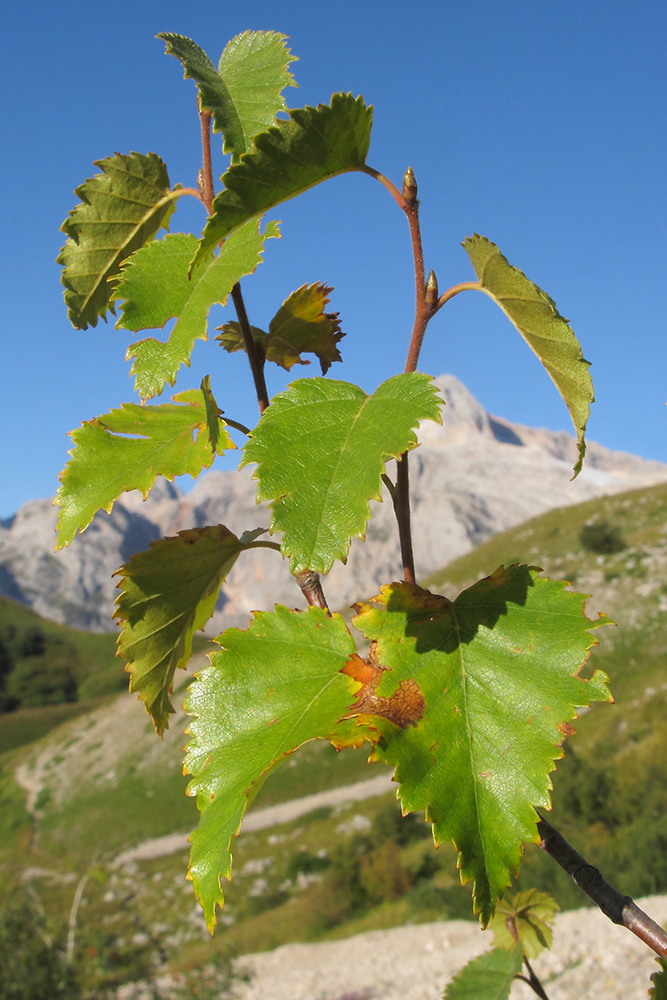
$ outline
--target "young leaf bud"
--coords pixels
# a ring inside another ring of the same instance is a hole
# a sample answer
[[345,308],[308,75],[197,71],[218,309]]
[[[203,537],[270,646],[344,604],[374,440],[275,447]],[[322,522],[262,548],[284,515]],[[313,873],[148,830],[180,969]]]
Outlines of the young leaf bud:
[[425,302],[430,308],[434,308],[437,303],[439,295],[437,278],[434,271],[431,270],[428,277],[425,290]]
[[417,199],[417,185],[412,167],[409,167],[405,173],[403,181],[402,194],[408,205],[410,206],[414,205]]

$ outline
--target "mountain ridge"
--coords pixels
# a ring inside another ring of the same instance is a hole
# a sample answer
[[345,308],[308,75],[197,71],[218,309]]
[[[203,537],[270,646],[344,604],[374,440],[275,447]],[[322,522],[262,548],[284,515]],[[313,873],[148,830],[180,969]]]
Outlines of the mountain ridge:
[[[444,375],[435,380],[444,399],[442,427],[428,422],[420,428],[420,447],[411,453],[410,464],[415,558],[423,578],[497,534],[547,510],[667,481],[667,465],[589,443],[584,469],[576,481],[570,483],[572,466],[576,458],[576,442],[569,434],[521,426],[490,414],[454,376]],[[189,494],[160,478],[145,501],[137,491],[121,495],[110,515],[100,511],[87,531],[62,552],[53,552],[57,513],[50,499],[27,501],[14,516],[0,523],[0,593],[34,609],[48,619],[92,631],[109,631],[116,592],[115,572],[130,556],[164,534],[221,522],[236,533],[269,525],[267,505],[257,505],[251,469],[238,472],[213,470],[200,477]],[[389,496],[380,504],[372,502],[373,515],[365,544],[353,539],[347,565],[336,564],[324,583],[331,606],[344,607],[400,575],[400,553]],[[231,572],[208,631],[247,624],[251,611],[277,602],[299,607],[303,602],[286,565],[274,552],[258,549],[245,553]]]

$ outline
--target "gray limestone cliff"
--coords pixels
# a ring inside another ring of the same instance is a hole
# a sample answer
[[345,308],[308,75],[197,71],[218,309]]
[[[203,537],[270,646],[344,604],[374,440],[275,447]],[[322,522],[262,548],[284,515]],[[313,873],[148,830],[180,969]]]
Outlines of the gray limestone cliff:
[[[410,471],[415,553],[417,569],[422,578],[496,534],[552,508],[667,481],[667,465],[589,443],[583,471],[575,482],[570,481],[576,454],[575,440],[569,435],[515,425],[489,414],[456,378],[446,375],[436,379],[445,402],[442,427],[428,422],[420,428],[420,447],[410,454]],[[65,550],[54,553],[56,512],[50,499],[30,501],[0,527],[0,593],[26,604],[47,618],[96,632],[110,629],[117,580],[112,576],[125,560],[157,538],[190,527],[222,523],[235,532],[269,526],[267,506],[255,504],[252,469],[237,472],[211,471],[200,478],[188,495],[161,479],[145,502],[138,493],[123,494],[110,515],[98,513],[90,527]],[[365,543],[353,540],[347,565],[336,564],[324,582],[330,605],[340,608],[377,593],[379,585],[400,577],[399,549],[391,502],[386,494],[382,504],[372,503],[373,514]],[[259,549],[243,554],[227,580],[211,628],[247,624],[251,610],[270,607],[276,602],[303,607],[301,595],[277,552]]]

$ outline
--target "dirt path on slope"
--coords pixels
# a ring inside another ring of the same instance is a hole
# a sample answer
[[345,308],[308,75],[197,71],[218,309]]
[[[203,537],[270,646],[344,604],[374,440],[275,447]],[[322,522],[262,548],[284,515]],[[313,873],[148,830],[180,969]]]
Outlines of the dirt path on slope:
[[[387,772],[368,780],[318,793],[250,812],[243,821],[243,832],[249,832],[265,829],[294,820],[317,808],[324,806],[334,806],[349,802],[357,802],[380,795],[386,794],[396,787],[391,780],[391,774]],[[176,833],[151,840],[118,855],[112,863],[112,867],[116,868],[134,861],[147,860],[169,855],[181,850],[189,849],[188,833]]]

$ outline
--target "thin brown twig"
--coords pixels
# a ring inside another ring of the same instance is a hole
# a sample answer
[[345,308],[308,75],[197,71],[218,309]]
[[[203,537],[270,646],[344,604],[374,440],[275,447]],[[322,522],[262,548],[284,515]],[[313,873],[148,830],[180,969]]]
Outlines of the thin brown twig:
[[258,353],[247,315],[240,285],[238,282],[232,289],[231,293],[250,366],[253,378],[260,411],[260,415],[269,405],[268,392],[264,375],[264,364]]
[[408,453],[404,452],[397,461],[397,479],[395,493],[393,498],[394,508],[398,525],[401,554],[403,566],[403,578],[405,582],[414,584],[416,581],[411,531],[409,485]]
[[[404,177],[403,191],[399,192],[395,185],[379,172],[368,166],[363,170],[382,184],[390,193],[407,218],[410,232],[415,276],[415,319],[405,369],[406,373],[415,372],[426,328],[430,319],[437,309],[437,301],[431,301],[431,296],[427,294],[422,243],[418,211],[417,187],[412,169],[408,169]],[[397,521],[403,566],[403,577],[406,582],[415,583],[415,572],[410,519],[408,455],[406,451],[399,457],[396,487],[392,497]],[[438,287],[434,274],[431,283]]]
[[529,985],[541,1000],[550,1000],[542,985],[525,955],[523,957],[523,961],[529,974],[529,978],[522,975],[520,975],[514,978],[519,978],[528,983]]
[[321,585],[319,573],[308,570],[303,573],[295,575],[295,579],[309,605],[320,608],[326,611],[328,618],[332,617],[328,604]]
[[[269,404],[268,394],[264,374],[264,364],[257,351],[247,315],[240,285],[238,282],[233,288],[231,293],[250,366],[255,386],[259,407],[261,415]],[[213,212],[214,187],[211,148],[211,112],[200,109],[200,115],[203,157],[202,198],[209,214]]]
[[612,922],[626,927],[661,957],[667,958],[667,932],[635,904],[631,897],[621,894],[604,879],[598,869],[589,864],[542,816],[538,825],[538,832],[541,838],[540,847],[568,873],[576,884],[583,890]]
[[405,367],[405,372],[412,372],[416,370],[426,328],[435,310],[427,304],[425,296],[425,271],[418,211],[419,204],[416,199],[413,204],[407,204],[404,210],[409,225],[413,254],[415,277],[415,317],[412,335]]
[[206,206],[209,215],[212,215],[212,206],[214,195],[214,185],[212,165],[211,144],[211,111],[199,109],[202,141],[203,161],[203,184],[202,199]]

